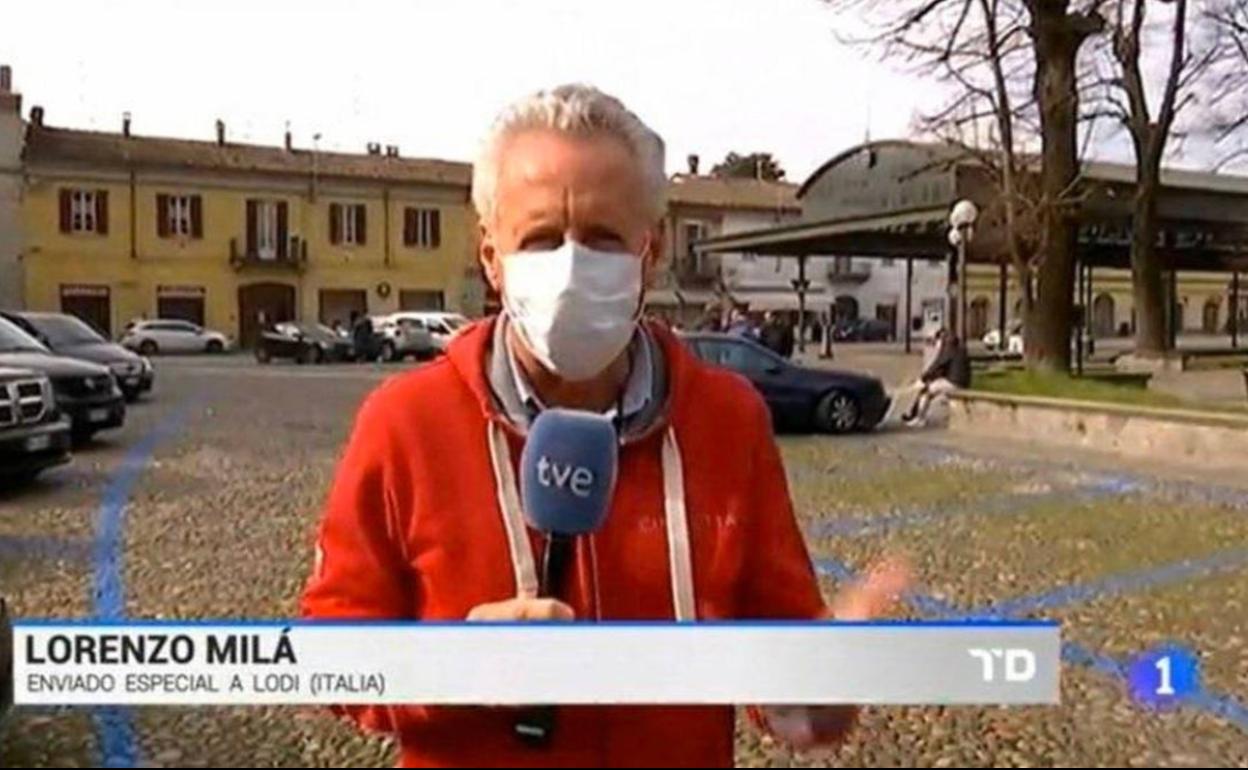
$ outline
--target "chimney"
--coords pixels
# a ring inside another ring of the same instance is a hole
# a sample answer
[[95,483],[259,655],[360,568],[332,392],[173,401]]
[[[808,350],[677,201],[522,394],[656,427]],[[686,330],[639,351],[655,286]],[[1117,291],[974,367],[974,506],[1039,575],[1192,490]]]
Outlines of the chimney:
[[284,137],[284,146],[286,151],[292,151],[293,148],[292,135],[290,128],[289,122],[287,122]]
[[42,127],[44,123],[44,110],[42,106],[37,105],[32,107],[30,115],[30,122],[36,127]]
[[128,111],[123,112],[122,132],[124,137],[129,138],[131,135],[131,113]]
[[385,151],[386,157],[393,158],[399,158],[399,147],[396,145],[386,145]]
[[369,142],[367,145],[367,151],[369,155],[381,155],[381,147],[380,143],[374,142]]
[[217,119],[215,123],[216,133],[216,139],[218,146],[224,146],[225,142],[225,124],[223,120]]
[[5,113],[21,117],[21,95],[12,91],[12,75],[10,65],[0,65],[0,113]]
[[697,176],[699,172],[700,157],[696,154],[689,154],[687,158],[688,168],[689,174],[693,176]]

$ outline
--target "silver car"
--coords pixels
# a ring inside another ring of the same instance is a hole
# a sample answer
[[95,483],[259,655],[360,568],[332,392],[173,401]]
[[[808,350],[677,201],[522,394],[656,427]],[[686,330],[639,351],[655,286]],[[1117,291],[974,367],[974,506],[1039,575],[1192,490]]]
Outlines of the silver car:
[[222,353],[232,348],[232,341],[226,334],[202,328],[196,324],[181,320],[156,319],[132,322],[127,328],[120,342],[125,347],[146,356],[162,353]]
[[432,334],[421,320],[396,315],[373,318],[374,331],[379,340],[378,349],[381,360],[389,362],[402,360],[410,356],[418,360],[426,360],[435,356],[440,352]]

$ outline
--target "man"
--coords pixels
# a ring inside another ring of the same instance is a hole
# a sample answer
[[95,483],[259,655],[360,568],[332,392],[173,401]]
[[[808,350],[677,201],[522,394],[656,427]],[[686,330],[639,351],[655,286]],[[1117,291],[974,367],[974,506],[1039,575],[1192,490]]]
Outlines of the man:
[[785,328],[775,312],[769,310],[764,313],[764,319],[759,341],[766,347],[779,355],[785,356]]
[[[825,607],[797,525],[765,404],[743,378],[699,363],[668,330],[639,321],[645,286],[662,257],[665,176],[661,140],[618,101],[590,87],[566,86],[522,100],[501,113],[473,170],[473,199],[481,217],[480,256],[487,278],[502,298],[505,312],[461,332],[438,362],[391,379],[365,401],[339,468],[319,532],[316,566],[303,600],[304,615],[315,618],[529,621],[574,620],[688,620],[837,617],[863,619],[882,613],[906,581],[897,567],[880,568]],[[725,707],[569,707],[556,709],[556,726],[547,746],[528,746],[515,736],[516,709],[409,707],[345,708],[363,726],[397,734],[404,765],[540,766],[732,764],[734,713]],[[527,428],[542,409],[555,406],[611,414],[620,432],[619,472],[612,507],[601,531],[578,540],[570,579],[558,599],[537,599],[534,566],[543,538],[524,527],[513,478]],[[844,708],[756,711],[759,721],[802,745],[840,739],[850,723]],[[668,544],[667,524],[684,524],[689,538]]]
[[938,329],[929,337],[923,358],[923,369],[916,387],[918,392],[912,407],[902,418],[907,425],[920,425],[924,423],[931,404],[939,397],[946,397],[950,393],[970,386],[971,370],[969,355],[959,339],[942,327]]
[[357,359],[361,361],[374,360],[377,356],[374,328],[368,315],[352,310],[349,316],[354,350]]
[[746,311],[741,307],[734,306],[730,312],[727,333],[748,338],[752,338],[756,337],[755,329]]
[[792,318],[786,314],[786,315],[777,319],[781,329],[780,340],[780,354],[787,359],[792,357],[795,351],[796,343],[796,333],[795,328],[796,324]]

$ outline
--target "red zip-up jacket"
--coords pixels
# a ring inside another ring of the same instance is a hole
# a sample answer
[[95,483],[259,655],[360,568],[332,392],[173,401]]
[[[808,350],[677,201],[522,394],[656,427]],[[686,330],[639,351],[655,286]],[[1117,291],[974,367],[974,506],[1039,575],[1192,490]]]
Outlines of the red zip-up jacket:
[[[477,605],[513,598],[519,593],[487,438],[492,424],[503,426],[512,459],[519,457],[524,438],[498,411],[485,375],[494,321],[484,321],[466,330],[453,341],[444,359],[388,380],[365,400],[338,470],[319,530],[316,567],[302,601],[307,618],[461,620]],[[766,406],[746,379],[698,361],[670,331],[651,326],[669,372],[666,416],[650,431],[621,447],[616,488],[605,526],[592,537],[598,591],[592,586],[590,547],[581,537],[566,599],[581,619],[646,620],[674,618],[674,604],[665,521],[663,442],[668,430],[678,440],[697,619],[811,619],[821,616],[825,606],[795,516]],[[543,749],[526,746],[513,736],[514,709],[434,706],[344,708],[363,727],[397,734],[404,766],[731,766],[735,718],[730,707],[560,707],[553,740]],[[542,538],[529,531],[528,542],[536,559]]]

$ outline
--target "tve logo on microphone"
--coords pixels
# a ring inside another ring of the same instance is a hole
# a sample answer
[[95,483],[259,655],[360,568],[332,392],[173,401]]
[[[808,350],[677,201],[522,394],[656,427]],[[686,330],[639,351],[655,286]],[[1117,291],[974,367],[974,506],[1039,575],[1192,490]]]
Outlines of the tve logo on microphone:
[[582,466],[577,466],[570,463],[562,464],[546,456],[542,456],[538,459],[537,468],[538,481],[542,486],[568,490],[577,497],[588,498],[592,492],[592,487],[594,483],[594,474],[589,468]]
[[547,409],[538,415],[530,427],[520,462],[520,489],[524,512],[530,526],[541,532],[571,536],[591,533],[603,524],[610,507],[618,463],[618,437],[613,423],[603,415],[564,409]]

